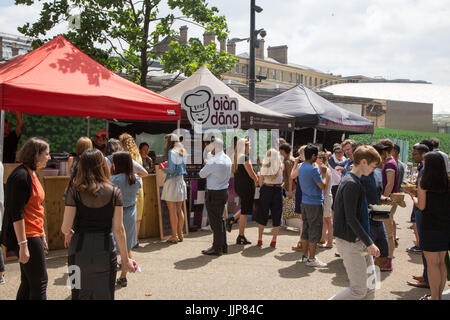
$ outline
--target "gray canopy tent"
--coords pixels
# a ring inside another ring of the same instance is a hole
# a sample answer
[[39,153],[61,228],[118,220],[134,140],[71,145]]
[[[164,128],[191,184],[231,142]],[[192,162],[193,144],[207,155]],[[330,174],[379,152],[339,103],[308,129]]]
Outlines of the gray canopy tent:
[[[347,133],[372,134],[374,130],[374,122],[359,115],[346,110],[321,97],[313,91],[300,84],[288,90],[259,104],[273,111],[291,115],[295,117],[295,129],[300,130],[309,128],[313,130],[313,142],[317,142],[317,131],[334,133],[334,135],[330,134],[329,137],[334,136],[335,141],[337,138],[337,134]],[[328,145],[332,144],[323,142]]]

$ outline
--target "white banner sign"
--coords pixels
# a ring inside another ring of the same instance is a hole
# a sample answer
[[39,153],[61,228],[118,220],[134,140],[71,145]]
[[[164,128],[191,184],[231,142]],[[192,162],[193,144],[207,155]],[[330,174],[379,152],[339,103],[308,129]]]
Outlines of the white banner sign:
[[182,108],[186,110],[190,123],[194,128],[198,128],[202,131],[213,129],[218,130],[239,129],[241,125],[241,118],[238,106],[238,99],[225,94],[214,94],[210,88],[206,86],[200,86],[184,93],[181,100]]

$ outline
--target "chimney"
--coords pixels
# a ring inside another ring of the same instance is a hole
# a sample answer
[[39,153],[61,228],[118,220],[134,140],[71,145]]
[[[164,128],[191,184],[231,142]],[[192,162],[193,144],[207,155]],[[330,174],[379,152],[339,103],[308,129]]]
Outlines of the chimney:
[[283,64],[287,64],[288,62],[287,52],[288,48],[287,45],[282,45],[284,46],[268,47],[268,57],[271,58],[272,58],[279,62]]
[[226,52],[226,39],[222,40],[220,42],[220,52]]
[[12,56],[14,57],[18,55],[19,53],[19,48],[15,47],[13,47],[12,50]]
[[204,42],[204,46],[206,46],[210,45],[212,41],[215,41],[215,34],[213,33],[205,33],[203,34]]
[[258,47],[256,47],[255,53],[255,57],[260,59],[264,59],[264,43],[265,43],[264,39],[257,39]]
[[180,34],[179,43],[182,44],[187,44],[188,40],[188,34],[187,36],[188,31],[188,27],[185,25],[180,27]]
[[236,55],[236,44],[237,43],[233,42],[228,41],[227,44],[227,50],[228,54],[232,55]]

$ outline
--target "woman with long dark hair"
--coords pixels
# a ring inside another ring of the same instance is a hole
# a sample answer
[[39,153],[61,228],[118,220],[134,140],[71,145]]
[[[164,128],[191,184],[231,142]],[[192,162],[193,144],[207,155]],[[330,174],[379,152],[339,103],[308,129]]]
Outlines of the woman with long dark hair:
[[19,257],[21,280],[16,300],[47,300],[46,293],[48,278],[46,267],[45,251],[49,251],[44,231],[44,223],[45,213],[43,205],[45,193],[35,171],[45,168],[48,160],[50,159],[48,143],[40,138],[30,138],[17,153],[17,160],[22,164],[14,170],[9,177],[6,184],[5,201],[5,214],[3,222],[2,242],[8,250],[17,252]]
[[[252,215],[255,193],[255,185],[258,181],[258,177],[254,171],[249,157],[250,151],[250,140],[243,138],[238,140],[234,152],[234,156],[232,168],[232,171],[234,175],[234,184],[235,190],[239,197],[241,208],[239,212],[227,220],[227,228],[232,225],[232,223],[239,219],[239,234],[236,240],[236,244],[251,244],[244,235],[248,215]],[[228,231],[232,231],[230,227]]]
[[67,192],[65,212],[61,229],[65,236],[65,246],[69,247],[68,254],[69,270],[74,272],[75,283],[72,283],[72,300],[113,300],[117,270],[117,260],[115,248],[113,241],[113,231],[120,253],[122,266],[122,270],[128,272],[134,272],[135,262],[129,258],[127,249],[126,236],[123,224],[123,209],[120,189],[113,185],[109,179],[109,172],[103,153],[96,149],[87,150],[81,157],[76,177],[74,183]]
[[[112,183],[120,188],[122,196],[123,210],[123,222],[126,234],[128,255],[131,260],[132,257],[131,249],[137,244],[136,229],[136,197],[138,190],[141,186],[141,179],[133,173],[133,165],[131,155],[127,152],[118,152],[113,155],[114,171],[110,179]],[[127,287],[126,271],[123,269],[117,283],[123,287]]]
[[409,193],[418,209],[422,210],[422,222],[419,231],[420,243],[426,259],[428,267],[428,279],[431,291],[431,295],[425,295],[421,300],[441,300],[443,291],[445,287],[447,279],[447,271],[445,263],[445,256],[450,247],[450,179],[447,173],[445,163],[443,157],[437,152],[428,152],[424,158],[424,167],[422,176],[418,185],[417,196],[412,193]]
[[173,244],[183,241],[183,227],[185,219],[182,207],[183,202],[187,199],[187,190],[183,175],[186,174],[186,159],[187,153],[176,134],[169,134],[165,137],[167,162],[167,166],[164,170],[166,174],[166,177],[161,195],[161,199],[166,201],[169,211],[172,236],[166,241]]

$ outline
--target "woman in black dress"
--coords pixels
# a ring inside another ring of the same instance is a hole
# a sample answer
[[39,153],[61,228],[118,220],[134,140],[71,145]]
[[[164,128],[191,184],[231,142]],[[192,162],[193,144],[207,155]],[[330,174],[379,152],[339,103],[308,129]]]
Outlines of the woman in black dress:
[[[234,176],[234,184],[235,190],[239,197],[241,206],[239,222],[239,234],[236,240],[236,244],[251,244],[251,242],[247,240],[244,234],[247,221],[247,215],[253,215],[253,206],[255,194],[255,184],[258,180],[257,176],[254,171],[249,158],[250,144],[248,139],[243,138],[238,140],[234,154],[232,169]],[[232,218],[227,219],[227,225],[231,225],[236,219],[234,215]]]
[[125,232],[122,218],[123,214],[122,199],[120,189],[112,184],[109,180],[109,171],[103,154],[98,149],[89,149],[81,156],[75,180],[67,192],[63,223],[61,229],[65,236],[65,248],[69,247],[68,254],[69,274],[72,285],[72,300],[113,300],[117,268],[116,250],[113,241],[113,231],[120,252],[122,268],[125,272],[134,272],[136,264],[128,255]]
[[424,166],[423,173],[418,185],[417,196],[411,193],[410,194],[417,208],[422,210],[422,222],[418,231],[419,233],[420,243],[426,259],[428,267],[428,278],[431,291],[431,295],[424,296],[421,300],[442,300],[442,293],[446,285],[447,277],[447,271],[445,263],[445,257],[450,247],[450,179],[447,173],[444,158],[437,152],[428,152],[424,158]]

